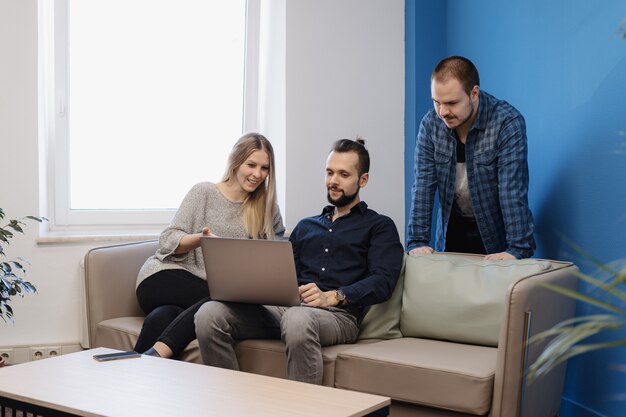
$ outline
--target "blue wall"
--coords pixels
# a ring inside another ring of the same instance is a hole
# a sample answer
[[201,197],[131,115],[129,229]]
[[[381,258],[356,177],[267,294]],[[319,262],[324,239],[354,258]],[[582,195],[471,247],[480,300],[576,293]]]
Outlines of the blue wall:
[[[565,235],[605,263],[626,258],[626,42],[619,39],[616,32],[626,15],[626,4],[620,0],[593,2],[582,0],[532,0],[515,2],[490,0],[406,0],[407,56],[405,178],[408,214],[412,176],[414,141],[419,120],[430,106],[429,74],[435,64],[446,55],[464,55],[473,60],[481,74],[481,88],[515,105],[525,115],[529,144],[529,165],[531,177],[529,200],[535,219],[538,248],[537,257],[575,261],[584,272],[594,272],[593,265],[570,248],[558,234]],[[626,371],[614,370],[615,363],[626,365],[626,349],[614,349],[580,357],[569,362],[562,409],[562,417],[626,416]],[[593,308],[579,305],[579,313],[594,313]]]

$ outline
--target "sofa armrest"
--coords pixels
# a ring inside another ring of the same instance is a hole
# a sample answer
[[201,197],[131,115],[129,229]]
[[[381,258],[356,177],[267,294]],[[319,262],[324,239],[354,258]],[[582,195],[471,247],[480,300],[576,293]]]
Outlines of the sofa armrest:
[[156,252],[158,245],[158,240],[120,244],[95,248],[88,251],[84,260],[85,269],[84,274],[85,284],[87,329],[89,338],[90,347],[95,347],[96,326],[102,321],[113,318],[131,316],[145,316],[137,302],[135,292],[136,279],[139,271],[145,260]]
[[562,321],[574,317],[576,301],[546,288],[541,283],[548,283],[573,289],[577,287],[577,267],[570,263],[552,261],[554,269],[522,279],[511,285],[505,301],[505,311],[500,332],[497,361],[494,383],[494,397],[490,417],[530,417],[553,416],[558,414],[565,373],[565,363],[559,366],[543,377],[529,384],[526,380],[525,371],[538,357],[546,345],[548,341],[527,345],[527,340],[534,335],[550,328]]

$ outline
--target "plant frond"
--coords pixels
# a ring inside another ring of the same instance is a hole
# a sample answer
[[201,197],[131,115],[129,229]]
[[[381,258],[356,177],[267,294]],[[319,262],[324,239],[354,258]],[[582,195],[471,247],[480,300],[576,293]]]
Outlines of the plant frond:
[[598,268],[612,275],[616,275],[618,273],[608,266],[608,265],[597,258],[580,246],[571,240],[561,233],[557,232],[557,235],[569,246],[573,249],[580,255],[588,259]]
[[578,346],[570,346],[565,349],[560,349],[561,354],[557,355],[552,355],[546,354],[544,357],[545,351],[540,356],[531,366],[528,370],[528,377],[530,382],[553,369],[553,368],[566,361],[571,357],[597,350],[617,347],[626,346],[626,339],[613,340],[615,341],[599,343],[576,345]]
[[611,304],[571,289],[548,283],[540,283],[544,287],[571,298],[591,304],[619,315],[626,316],[626,310],[622,309]]
[[45,217],[27,216],[26,216],[22,219],[29,219],[34,220],[40,223],[44,221],[45,221],[49,220]]
[[574,274],[581,279],[625,301],[626,301],[626,292],[623,291],[617,288],[617,286],[620,282],[618,276],[609,283],[608,284],[604,281],[596,278],[587,274],[586,274],[579,271]]
[[[9,321],[13,322],[13,311],[10,305],[11,298],[16,296],[23,297],[27,293],[37,293],[37,287],[30,282],[23,279],[20,275],[26,272],[24,265],[31,265],[24,259],[19,257],[12,260],[0,263],[0,316],[5,323]],[[16,233],[24,233],[22,226],[26,225],[25,220],[29,220],[41,222],[49,220],[45,217],[31,216],[26,216],[19,219],[10,219],[6,224],[0,225],[0,256],[7,257],[3,247],[10,245],[10,239],[14,238]],[[0,207],[0,220],[6,219],[4,210]]]
[[9,224],[7,226],[20,233],[24,233],[24,231],[21,226],[21,225],[25,224],[20,221],[16,220],[10,220]]
[[615,277],[615,282],[622,283],[626,282],[626,267],[624,267],[617,275],[616,279]]
[[614,329],[622,327],[626,327],[626,320],[620,318],[612,315],[587,315],[562,321],[551,328],[541,332],[533,336],[529,339],[528,344],[533,344],[554,335],[570,332],[578,326],[586,326],[586,328],[593,328]]

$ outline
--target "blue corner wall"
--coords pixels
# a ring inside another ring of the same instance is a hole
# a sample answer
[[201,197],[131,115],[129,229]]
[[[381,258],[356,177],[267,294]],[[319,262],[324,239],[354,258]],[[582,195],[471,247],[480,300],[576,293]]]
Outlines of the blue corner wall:
[[[626,17],[626,4],[621,0],[594,2],[583,0],[530,0],[524,1],[468,0],[406,0],[406,58],[405,179],[407,220],[410,203],[414,145],[420,119],[431,106],[429,78],[431,70],[440,59],[449,55],[463,55],[471,59],[479,69],[482,88],[516,106],[525,115],[529,145],[529,164],[531,179],[529,198],[536,225],[537,257],[575,261],[583,272],[596,273],[595,268],[589,260],[572,249],[565,239],[573,241],[603,262],[623,265],[626,257],[626,41],[621,41],[616,32]],[[626,347],[577,357],[569,363],[560,417],[624,417],[626,411]],[[579,314],[596,313],[593,308],[582,304],[578,309]]]

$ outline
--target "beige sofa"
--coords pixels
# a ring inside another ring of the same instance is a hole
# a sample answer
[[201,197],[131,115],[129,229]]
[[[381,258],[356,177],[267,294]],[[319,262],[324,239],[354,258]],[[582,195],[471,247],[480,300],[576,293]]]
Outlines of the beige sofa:
[[[484,415],[495,417],[554,417],[558,413],[564,377],[563,366],[531,384],[526,383],[524,370],[539,355],[544,344],[525,344],[529,337],[574,315],[574,302],[541,286],[545,282],[575,288],[577,268],[572,263],[526,259],[528,269],[512,274],[504,270],[518,271],[516,264],[485,265],[480,256],[447,254],[438,259],[406,257],[402,276],[391,300],[370,309],[363,322],[360,338],[356,344],[324,347],[324,385],[384,395],[392,398],[391,416],[461,416]],[[134,293],[136,275],[143,262],[156,251],[157,241],[148,241],[94,248],[85,255],[85,287],[86,291],[88,339],[91,347],[101,346],[132,351],[143,321]],[[239,342],[237,349],[242,371],[286,378],[286,359],[282,342],[278,340],[250,340]],[[196,340],[182,354],[184,360],[201,363]]]

